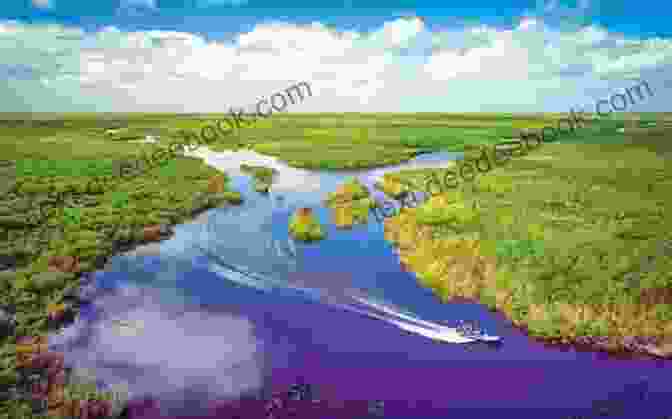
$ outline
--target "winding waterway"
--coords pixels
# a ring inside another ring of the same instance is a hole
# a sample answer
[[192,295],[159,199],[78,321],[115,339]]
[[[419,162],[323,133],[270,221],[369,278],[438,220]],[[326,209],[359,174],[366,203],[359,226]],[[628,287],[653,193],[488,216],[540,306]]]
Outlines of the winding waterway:
[[[369,400],[385,401],[385,418],[478,418],[503,417],[553,419],[589,411],[595,402],[613,398],[627,401],[622,409],[612,410],[609,417],[663,418],[669,411],[670,362],[607,359],[599,354],[547,347],[528,338],[482,306],[469,303],[444,304],[416,283],[413,274],[403,271],[392,246],[383,239],[383,226],[375,218],[350,230],[337,230],[321,200],[348,176],[356,175],[369,186],[385,172],[414,167],[437,167],[460,156],[456,153],[425,154],[404,165],[367,171],[330,173],[295,169],[249,151],[217,153],[200,150],[194,153],[232,176],[233,187],[246,197],[241,206],[211,209],[192,222],[177,226],[173,238],[113,257],[108,270],[96,272],[92,280],[99,294],[92,305],[85,307],[76,323],[51,340],[52,349],[64,352],[67,365],[91,369],[103,384],[125,383],[134,398],[149,396],[160,401],[165,414],[176,415],[204,410],[211,401],[284,388],[300,378],[312,384],[319,398],[341,403]],[[452,325],[463,319],[477,320],[489,333],[502,336],[505,344],[494,349],[434,341],[429,332],[432,324]],[[326,229],[327,239],[313,244],[295,243],[288,238],[287,223],[294,208],[311,206]],[[238,170],[240,163],[269,165],[280,171],[269,195],[255,193],[249,178]],[[367,305],[367,301],[385,305],[386,311]]]

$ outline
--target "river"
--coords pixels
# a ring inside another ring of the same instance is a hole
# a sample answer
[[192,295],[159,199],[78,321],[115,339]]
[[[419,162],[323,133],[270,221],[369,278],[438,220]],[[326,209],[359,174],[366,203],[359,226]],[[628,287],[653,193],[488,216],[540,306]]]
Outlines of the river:
[[[669,361],[611,359],[598,353],[561,350],[533,341],[481,305],[469,303],[444,304],[416,283],[413,274],[403,271],[392,246],[383,239],[383,226],[372,216],[367,225],[356,226],[351,230],[337,230],[321,200],[347,177],[355,175],[369,186],[385,172],[414,167],[438,167],[461,156],[456,152],[421,155],[410,162],[389,168],[349,172],[321,172],[291,168],[270,158],[249,151],[216,153],[198,150],[194,153],[232,176],[233,187],[245,197],[243,205],[210,210],[188,223],[176,226],[173,238],[113,257],[108,269],[91,276],[98,295],[93,304],[84,307],[77,321],[50,340],[51,349],[65,352],[66,365],[93,370],[102,384],[125,383],[134,399],[148,396],[160,401],[164,414],[177,415],[203,411],[212,401],[285,388],[299,378],[312,384],[319,398],[343,404],[369,400],[385,401],[385,418],[457,418],[504,417],[559,419],[591,410],[596,402],[611,399],[627,400],[624,409],[613,411],[609,417],[662,418],[670,388]],[[385,304],[391,310],[427,321],[453,325],[460,319],[477,320],[489,333],[503,337],[504,344],[495,348],[438,342],[427,337],[426,328],[368,307],[362,300]],[[288,219],[294,208],[311,206],[326,229],[327,239],[313,244],[294,243],[288,236]],[[255,193],[249,178],[237,170],[241,163],[266,165],[280,170],[269,195]],[[118,327],[118,320],[129,321],[132,327]]]

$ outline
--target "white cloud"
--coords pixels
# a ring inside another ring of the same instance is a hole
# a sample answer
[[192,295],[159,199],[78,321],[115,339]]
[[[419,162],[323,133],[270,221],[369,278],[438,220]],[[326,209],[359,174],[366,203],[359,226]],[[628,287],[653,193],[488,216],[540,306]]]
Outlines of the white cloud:
[[[241,33],[231,42],[209,41],[196,34],[173,31],[149,31],[127,32],[111,26],[89,34],[80,29],[53,25],[39,25],[8,21],[0,24],[0,69],[34,109],[61,110],[71,105],[93,110],[114,110],[211,112],[227,112],[230,106],[246,106],[300,81],[310,82],[314,95],[287,111],[497,111],[563,111],[597,85],[602,90],[620,79],[631,78],[646,69],[672,64],[672,39],[629,39],[596,26],[588,26],[572,31],[557,30],[547,25],[542,18],[524,17],[514,29],[502,29],[484,25],[469,27],[430,30],[421,18],[410,16],[395,19],[370,32],[340,31],[318,22],[302,25],[280,22],[260,24],[248,33]],[[14,102],[7,100],[0,110],[12,111]],[[134,5],[156,3],[134,0]]]
[[32,0],[32,3],[33,7],[41,9],[49,9],[53,8],[53,4],[51,0]]

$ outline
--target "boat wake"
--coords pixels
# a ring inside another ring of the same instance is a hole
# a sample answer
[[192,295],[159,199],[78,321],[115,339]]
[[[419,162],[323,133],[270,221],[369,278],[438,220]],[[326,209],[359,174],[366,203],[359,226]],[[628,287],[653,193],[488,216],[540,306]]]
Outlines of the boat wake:
[[283,281],[261,274],[254,272],[245,267],[226,263],[206,249],[200,248],[210,259],[209,269],[224,278],[240,285],[251,287],[266,292],[272,291],[302,296],[321,303],[359,314],[391,324],[407,332],[426,337],[433,340],[447,343],[460,344],[476,342],[480,339],[465,336],[456,329],[437,323],[424,320],[410,312],[388,302],[369,296],[362,290],[355,289],[335,290],[331,287],[325,288],[316,287],[304,280],[297,274],[297,278],[289,278]]

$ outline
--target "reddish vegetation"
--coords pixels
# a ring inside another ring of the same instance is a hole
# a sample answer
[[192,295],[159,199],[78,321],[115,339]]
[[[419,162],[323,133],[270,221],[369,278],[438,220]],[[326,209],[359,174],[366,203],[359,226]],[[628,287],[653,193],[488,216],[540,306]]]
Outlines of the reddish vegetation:
[[60,407],[49,409],[49,415],[53,417],[71,417],[85,419],[92,419],[109,417],[111,414],[111,404],[109,401],[93,400],[65,400]]
[[160,240],[161,236],[161,227],[158,225],[151,225],[153,226],[148,226],[144,227],[143,232],[143,237],[145,241],[156,241]]
[[668,288],[653,288],[651,289],[642,289],[640,296],[640,303],[646,305],[668,304],[672,304],[672,289]]
[[312,215],[312,210],[313,209],[304,207],[305,208],[302,208],[298,209],[297,214],[300,216],[308,216]]
[[211,178],[210,178],[208,186],[208,191],[212,193],[220,193],[225,191],[225,180],[224,176],[220,175],[218,175]]
[[68,309],[68,307],[64,304],[57,304],[55,305],[50,305],[47,310],[48,319],[51,321],[58,322],[62,321],[64,318]]
[[110,415],[112,407],[110,401],[97,401],[65,400],[65,387],[66,377],[64,369],[64,354],[56,352],[48,352],[47,347],[47,337],[31,337],[26,336],[17,338],[16,350],[17,368],[24,368],[47,369],[48,382],[37,383],[32,386],[32,398],[47,400],[48,415],[52,417],[70,417],[86,419],[103,418]]
[[46,337],[30,337],[26,336],[17,338],[16,349],[16,360],[17,368],[26,367],[32,367],[34,362],[42,362],[34,360],[38,354],[47,353],[47,342]]
[[48,260],[48,271],[71,272],[78,272],[79,268],[79,261],[77,257],[69,256],[51,256]]

